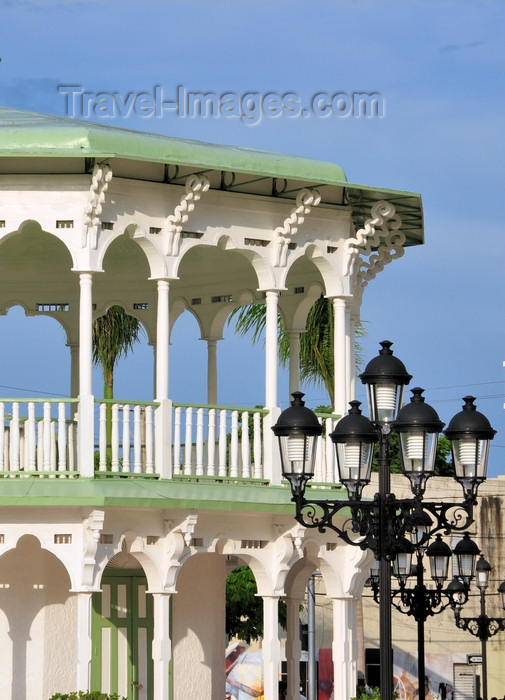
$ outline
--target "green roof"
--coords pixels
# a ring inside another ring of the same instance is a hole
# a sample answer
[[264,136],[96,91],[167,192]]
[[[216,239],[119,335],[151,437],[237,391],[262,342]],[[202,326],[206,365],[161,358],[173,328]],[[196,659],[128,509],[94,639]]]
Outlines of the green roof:
[[[173,508],[186,508],[206,510],[282,513],[293,514],[294,509],[289,488],[249,484],[206,483],[194,480],[189,481],[134,478],[94,479],[2,479],[0,485],[0,506],[64,507],[75,506],[86,507]],[[345,498],[345,490],[338,487],[330,492],[334,499]]]
[[[0,107],[0,158],[40,158],[69,159],[74,158],[108,160],[116,159],[120,162],[134,161],[182,168],[186,173],[204,171],[227,172],[242,178],[224,189],[254,193],[254,183],[279,180],[290,183],[289,187],[276,195],[294,198],[301,187],[314,186],[323,188],[322,197],[324,202],[349,206],[355,227],[362,227],[374,203],[385,198],[394,205],[402,220],[402,229],[406,235],[406,246],[424,243],[423,218],[421,198],[418,193],[349,183],[343,169],[334,163],[292,155],[233,146],[219,145],[120,128],[93,122]],[[257,188],[256,193],[266,192]]]
[[31,156],[121,158],[158,163],[165,163],[256,174],[262,176],[345,183],[347,178],[342,168],[334,163],[278,153],[231,146],[225,146],[120,128],[86,121],[22,111],[0,107],[0,156]]

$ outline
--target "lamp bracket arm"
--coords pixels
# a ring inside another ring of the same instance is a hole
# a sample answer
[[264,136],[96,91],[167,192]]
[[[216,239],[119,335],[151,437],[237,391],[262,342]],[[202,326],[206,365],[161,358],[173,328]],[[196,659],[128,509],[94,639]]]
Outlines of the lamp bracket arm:
[[422,512],[432,517],[432,523],[420,544],[425,543],[437,533],[448,535],[454,532],[462,532],[468,529],[474,521],[473,512],[473,503],[471,499],[466,499],[462,502],[457,503],[445,502],[434,502],[418,500],[418,506]]

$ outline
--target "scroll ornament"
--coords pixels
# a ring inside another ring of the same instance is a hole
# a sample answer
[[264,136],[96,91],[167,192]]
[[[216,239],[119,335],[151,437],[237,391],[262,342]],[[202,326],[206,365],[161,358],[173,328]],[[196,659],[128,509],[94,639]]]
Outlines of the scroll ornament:
[[371,209],[371,217],[365,220],[364,226],[356,232],[356,236],[347,240],[344,245],[345,263],[344,272],[347,276],[355,277],[359,286],[364,288],[384,267],[388,263],[394,259],[402,257],[404,253],[405,234],[400,230],[402,221],[395,211],[395,207],[389,202],[382,200],[374,204]]
[[304,188],[298,194],[296,198],[296,206],[292,208],[290,215],[285,220],[282,226],[275,229],[274,234],[275,237],[274,242],[274,265],[277,267],[285,267],[287,263],[287,253],[289,244],[311,210],[319,204],[321,200],[321,196],[317,190],[311,190]]
[[191,175],[187,180],[185,186],[185,193],[181,198],[179,203],[176,207],[173,214],[167,217],[164,231],[165,237],[165,244],[164,255],[173,256],[177,255],[179,251],[180,239],[184,224],[188,221],[189,216],[202,196],[210,188],[210,183],[207,177],[200,175]]
[[84,228],[82,242],[82,247],[85,248],[89,240],[92,249],[96,250],[97,242],[98,227],[100,223],[100,216],[102,212],[102,205],[105,199],[105,194],[113,175],[110,167],[107,164],[101,165],[96,164],[93,170],[90,189],[89,200],[84,213]]

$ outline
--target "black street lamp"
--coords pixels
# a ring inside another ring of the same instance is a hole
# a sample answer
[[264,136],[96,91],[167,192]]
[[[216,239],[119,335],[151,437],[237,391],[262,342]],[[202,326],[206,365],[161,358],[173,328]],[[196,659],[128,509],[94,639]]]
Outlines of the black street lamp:
[[[393,664],[391,622],[391,562],[399,553],[415,551],[409,535],[425,515],[431,522],[417,544],[424,544],[437,532],[464,531],[473,521],[473,509],[479,484],[485,479],[489,444],[495,433],[486,417],[476,410],[473,397],[466,397],[462,413],[452,419],[446,434],[451,441],[456,480],[463,485],[463,501],[458,503],[440,502],[425,502],[423,498],[426,480],[433,475],[438,435],[443,426],[435,410],[424,402],[421,388],[414,389],[410,404],[401,408],[404,388],[412,379],[402,362],[392,354],[390,341],[382,341],[379,355],[370,361],[361,377],[368,390],[371,420],[361,414],[359,401],[351,401],[349,413],[340,419],[330,436],[335,445],[339,479],[346,487],[350,500],[306,499],[306,484],[314,475],[315,445],[322,429],[314,413],[304,405],[302,392],[294,392],[292,405],[282,413],[272,430],[279,440],[283,476],[289,481],[295,506],[295,519],[304,526],[323,532],[328,528],[336,532],[346,543],[372,550],[379,564],[380,596],[380,645],[381,695],[386,700],[393,698]],[[398,433],[403,473],[410,479],[412,498],[397,499],[390,491],[390,443],[391,429]],[[362,489],[369,483],[374,446],[378,441],[379,492],[369,501],[361,500]],[[345,515],[343,524],[335,519]]]
[[[393,572],[400,587],[391,590],[391,603],[399,612],[413,617],[417,623],[417,649],[419,697],[424,699],[426,690],[425,683],[425,633],[424,626],[428,617],[441,613],[449,606],[453,609],[460,609],[467,602],[470,583],[474,575],[476,558],[480,551],[467,532],[452,552],[447,544],[442,539],[440,533],[428,547],[424,535],[429,522],[425,519],[413,530],[412,539],[415,547],[416,563],[412,565],[412,552],[399,553],[393,563]],[[380,604],[380,586],[378,562],[375,562],[370,571],[370,582],[375,602]],[[456,556],[458,573],[444,589],[452,554]],[[429,559],[431,576],[436,588],[429,588],[424,581],[424,555]],[[412,579],[416,580],[414,586],[408,585]]]
[[[475,581],[480,594],[480,615],[476,617],[460,617],[461,605],[456,605],[454,609],[455,621],[458,628],[469,631],[473,635],[477,637],[481,642],[483,689],[483,700],[488,700],[487,677],[487,640],[499,632],[505,630],[505,618],[489,617],[486,613],[486,592],[489,582],[489,576],[492,568],[482,554],[481,554],[476,566],[476,574]],[[498,588],[501,599],[502,608],[505,609],[505,581],[502,581]]]

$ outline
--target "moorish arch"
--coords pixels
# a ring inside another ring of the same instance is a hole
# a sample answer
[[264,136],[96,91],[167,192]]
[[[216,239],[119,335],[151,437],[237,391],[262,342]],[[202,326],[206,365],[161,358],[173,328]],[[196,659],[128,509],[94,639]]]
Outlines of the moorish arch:
[[[14,304],[22,305],[28,315],[46,314],[58,318],[68,337],[73,333],[77,324],[75,309],[79,296],[78,282],[75,274],[72,270],[73,264],[71,253],[62,241],[54,235],[43,230],[37,221],[26,221],[19,230],[0,242],[2,254],[0,258],[0,308],[3,312]],[[20,287],[18,279],[26,273],[26,277]]]
[[157,302],[156,283],[152,281],[149,263],[142,248],[126,233],[113,240],[108,247],[103,259],[103,272],[98,272],[93,275],[93,301],[96,306],[95,316],[103,314],[113,303],[117,303],[124,307],[127,313],[139,319],[144,326],[150,342],[153,342],[156,336],[156,308]]
[[[0,672],[2,676],[2,686],[7,696],[17,697],[15,689],[24,682],[26,689],[25,699],[36,696],[40,691],[40,683],[44,684],[44,674],[59,672],[64,683],[65,674],[71,682],[72,674],[61,668],[60,658],[64,658],[75,664],[77,659],[77,640],[75,634],[61,635],[59,631],[75,613],[76,600],[70,592],[71,586],[68,571],[56,555],[43,548],[38,538],[32,535],[24,535],[18,539],[17,546],[0,557],[0,633],[3,639],[9,639],[11,644],[5,645],[0,660]],[[41,647],[33,643],[43,632],[46,642]]]

